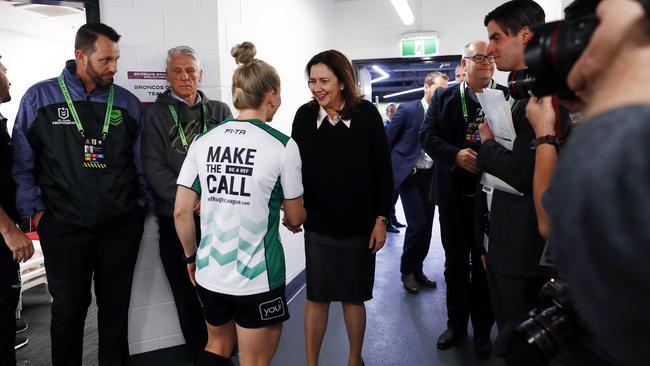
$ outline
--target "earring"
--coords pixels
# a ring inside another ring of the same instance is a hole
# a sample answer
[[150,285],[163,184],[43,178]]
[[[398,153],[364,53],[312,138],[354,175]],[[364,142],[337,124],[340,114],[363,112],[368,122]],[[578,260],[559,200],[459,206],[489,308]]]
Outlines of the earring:
[[342,85],[340,88],[340,90],[344,90],[344,86]]

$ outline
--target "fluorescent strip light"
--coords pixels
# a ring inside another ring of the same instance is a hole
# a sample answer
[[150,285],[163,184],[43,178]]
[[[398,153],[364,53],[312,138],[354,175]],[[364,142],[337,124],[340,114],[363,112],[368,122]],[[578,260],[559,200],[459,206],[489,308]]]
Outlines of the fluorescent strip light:
[[373,83],[384,80],[390,77],[390,75],[385,71],[378,66],[377,65],[373,65],[372,68],[382,76],[380,76],[371,80],[370,83]]
[[406,94],[420,91],[424,90],[424,87],[418,87],[420,88],[411,89],[395,93],[391,94],[384,95],[383,97],[384,99],[391,98],[397,96]]
[[409,5],[407,0],[391,0],[391,2],[402,21],[406,26],[414,24],[414,16],[412,11]]

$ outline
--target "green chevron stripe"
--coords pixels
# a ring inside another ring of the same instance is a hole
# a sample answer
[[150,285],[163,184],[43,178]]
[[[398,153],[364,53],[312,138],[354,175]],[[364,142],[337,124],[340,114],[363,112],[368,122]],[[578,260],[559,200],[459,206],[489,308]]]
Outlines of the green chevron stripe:
[[248,231],[254,234],[258,234],[262,233],[266,228],[267,230],[267,219],[264,219],[258,223],[256,223],[244,216],[240,216],[240,226],[244,228]]
[[223,254],[216,249],[217,248],[212,247],[210,250],[210,256],[216,260],[219,264],[223,266],[224,265],[234,261],[237,259],[237,249],[233,249],[233,250],[224,254]]
[[239,227],[237,227],[227,230],[221,231],[215,224],[214,232],[219,242],[224,243],[225,243],[235,238],[239,235]]
[[209,256],[206,256],[202,258],[197,258],[196,263],[197,266],[199,270],[200,270],[208,266],[209,262]]
[[266,265],[265,261],[260,262],[260,263],[252,267],[248,267],[242,262],[238,260],[237,263],[237,269],[239,273],[243,275],[243,276],[252,280],[253,279],[266,271]]
[[243,239],[239,238],[238,247],[238,248],[246,253],[250,256],[252,257],[263,248],[263,245],[258,245],[256,246],[247,241]]
[[212,241],[213,240],[213,236],[212,234],[208,234],[202,237],[199,245],[199,249],[202,249],[209,245]]

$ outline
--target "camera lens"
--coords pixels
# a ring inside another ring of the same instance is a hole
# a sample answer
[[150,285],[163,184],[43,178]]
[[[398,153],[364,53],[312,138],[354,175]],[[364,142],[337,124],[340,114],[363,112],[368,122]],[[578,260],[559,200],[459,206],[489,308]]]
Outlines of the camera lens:
[[533,315],[519,325],[517,331],[524,340],[536,354],[538,359],[542,361],[549,361],[556,355],[560,347],[565,341],[569,320],[567,313],[561,308],[557,306],[552,306]]

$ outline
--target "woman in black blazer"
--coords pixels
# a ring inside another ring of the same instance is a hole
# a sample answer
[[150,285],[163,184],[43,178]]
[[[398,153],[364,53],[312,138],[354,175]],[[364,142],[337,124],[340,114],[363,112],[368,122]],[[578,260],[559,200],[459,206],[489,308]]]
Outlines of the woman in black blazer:
[[292,137],[298,143],[303,164],[304,205],[307,211],[307,220],[305,224],[305,241],[307,284],[307,302],[305,312],[305,334],[308,366],[317,366],[320,349],[327,325],[330,301],[341,301],[350,345],[349,366],[362,365],[361,350],[365,331],[366,317],[364,302],[371,299],[374,280],[375,253],[383,247],[386,239],[386,224],[392,198],[392,176],[388,144],[381,117],[375,106],[361,98],[349,60],[341,52],[330,50],[317,54],[307,64],[308,85],[314,99],[299,108],[294,119]]

